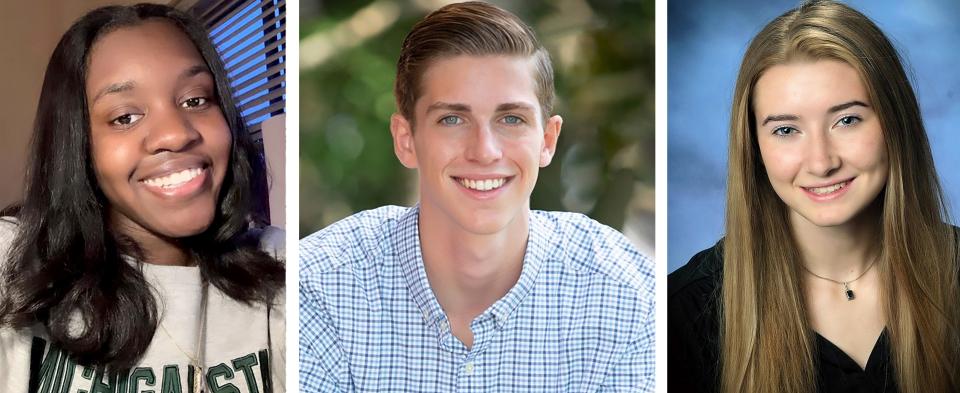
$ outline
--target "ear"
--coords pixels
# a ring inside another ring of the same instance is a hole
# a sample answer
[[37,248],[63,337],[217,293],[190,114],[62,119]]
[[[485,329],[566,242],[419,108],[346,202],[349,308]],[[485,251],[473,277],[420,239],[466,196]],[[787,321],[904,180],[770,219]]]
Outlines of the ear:
[[395,153],[400,162],[406,167],[412,169],[417,168],[418,166],[413,136],[413,131],[409,122],[405,117],[398,113],[395,113],[391,116],[390,129],[392,136]]
[[540,153],[540,167],[545,167],[549,165],[555,152],[558,139],[561,130],[563,119],[558,115],[554,115],[547,120],[544,129],[544,143]]

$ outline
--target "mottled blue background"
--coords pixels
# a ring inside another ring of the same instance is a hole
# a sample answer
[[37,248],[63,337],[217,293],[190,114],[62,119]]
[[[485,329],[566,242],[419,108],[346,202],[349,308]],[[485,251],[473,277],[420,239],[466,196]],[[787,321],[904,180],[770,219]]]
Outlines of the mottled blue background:
[[[668,1],[668,259],[671,272],[686,263],[693,254],[714,244],[723,234],[727,137],[731,99],[739,64],[750,40],[767,22],[801,2],[760,0],[722,2],[702,0],[677,1]],[[865,0],[846,2],[875,21],[899,50],[918,96],[938,171],[949,201],[954,223],[960,218],[960,147],[960,66],[960,0],[883,1]]]

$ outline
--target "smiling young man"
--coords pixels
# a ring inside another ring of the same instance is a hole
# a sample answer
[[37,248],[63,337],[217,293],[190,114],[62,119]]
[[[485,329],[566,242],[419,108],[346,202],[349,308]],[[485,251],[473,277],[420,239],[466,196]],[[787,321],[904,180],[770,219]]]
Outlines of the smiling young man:
[[392,117],[390,127],[396,155],[403,165],[419,170],[420,203],[410,208],[391,206],[358,213],[301,241],[301,304],[300,375],[302,391],[389,391],[393,392],[496,391],[593,392],[598,391],[650,391],[654,385],[654,314],[652,262],[638,252],[620,233],[579,214],[531,211],[528,204],[540,168],[551,163],[562,124],[560,116],[552,115],[553,78],[549,55],[524,23],[506,11],[485,3],[462,3],[443,7],[419,22],[407,36],[401,49],[395,91],[399,112]]

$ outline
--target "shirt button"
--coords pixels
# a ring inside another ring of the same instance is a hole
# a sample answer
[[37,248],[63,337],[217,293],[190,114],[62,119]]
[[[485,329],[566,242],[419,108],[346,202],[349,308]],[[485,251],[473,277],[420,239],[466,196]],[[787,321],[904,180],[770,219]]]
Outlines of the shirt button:
[[449,327],[449,324],[445,321],[441,321],[440,323],[440,327],[441,331],[447,331]]
[[465,365],[464,372],[465,370],[466,375],[473,375],[475,368],[474,363],[472,362],[467,362]]

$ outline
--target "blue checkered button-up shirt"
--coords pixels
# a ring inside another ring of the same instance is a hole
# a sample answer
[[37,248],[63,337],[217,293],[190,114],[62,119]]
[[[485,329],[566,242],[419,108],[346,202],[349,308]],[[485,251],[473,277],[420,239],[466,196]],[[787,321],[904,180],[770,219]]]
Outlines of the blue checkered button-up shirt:
[[471,323],[475,344],[469,349],[451,333],[448,320],[428,284],[422,257],[418,229],[418,209],[392,206],[358,213],[303,239],[300,244],[300,380],[302,392],[643,392],[654,390],[654,281],[652,261],[640,254],[620,233],[579,214],[535,211],[530,214],[530,231],[519,281],[509,292]]

